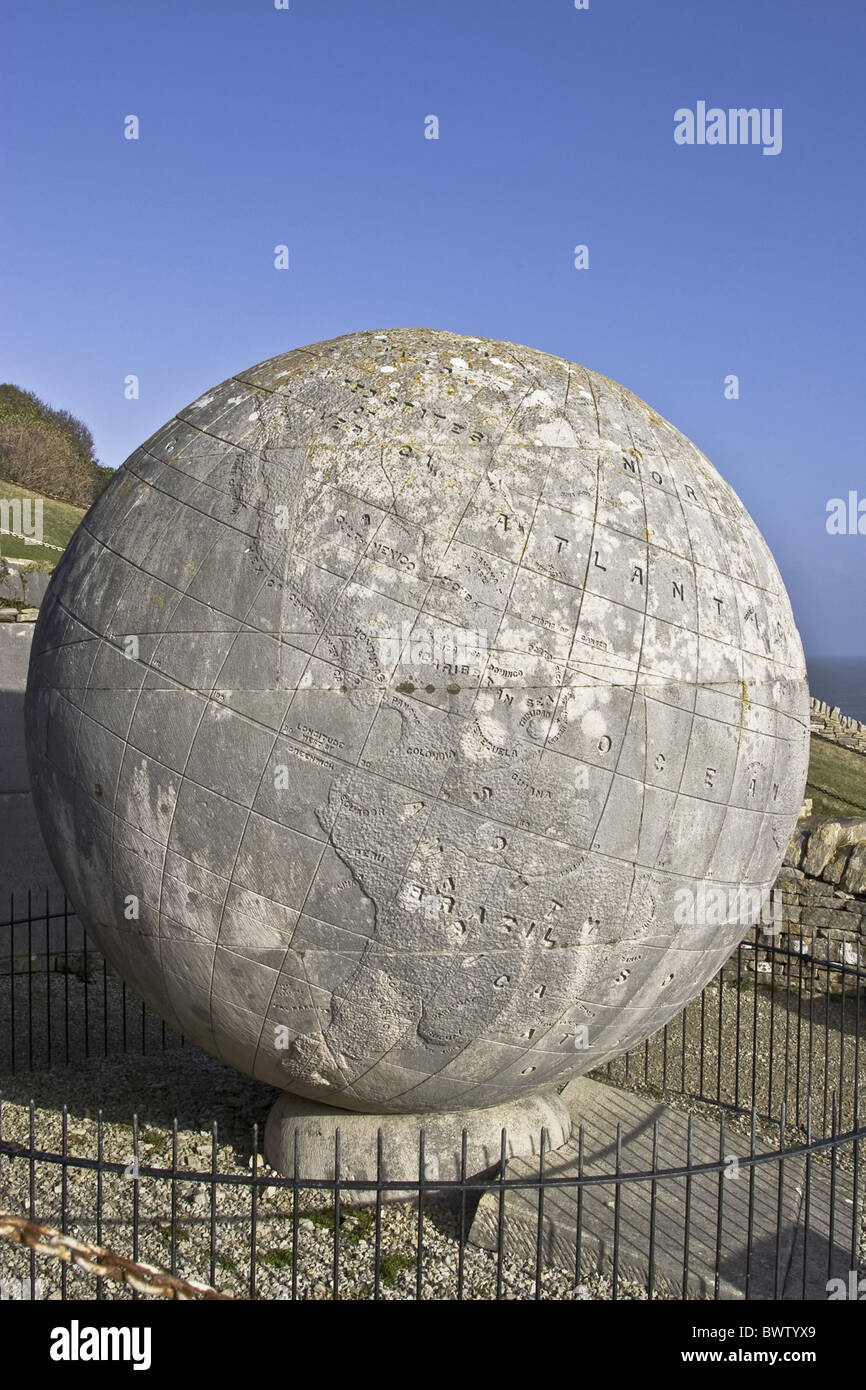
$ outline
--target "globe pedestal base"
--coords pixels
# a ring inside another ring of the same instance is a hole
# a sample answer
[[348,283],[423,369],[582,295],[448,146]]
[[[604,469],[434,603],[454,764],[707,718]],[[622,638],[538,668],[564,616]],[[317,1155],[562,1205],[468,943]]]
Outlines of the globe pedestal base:
[[[286,1094],[276,1101],[269,1114],[264,1135],[264,1158],[271,1167],[284,1176],[303,1179],[335,1180],[336,1173],[337,1130],[339,1134],[339,1175],[344,1203],[369,1203],[376,1200],[376,1189],[342,1187],[344,1183],[376,1181],[381,1130],[381,1167],[377,1173],[382,1182],[430,1182],[460,1180],[463,1169],[463,1135],[466,1131],[465,1180],[477,1178],[499,1166],[502,1153],[502,1130],[506,1130],[506,1157],[529,1157],[540,1152],[542,1130],[546,1131],[545,1151],[549,1153],[562,1146],[570,1138],[572,1123],[568,1111],[555,1091],[549,1089],[491,1108],[417,1114],[361,1114]],[[382,1200],[404,1200],[415,1195],[417,1190],[390,1188],[382,1190]],[[423,1155],[420,1143],[420,1130],[424,1131]]]

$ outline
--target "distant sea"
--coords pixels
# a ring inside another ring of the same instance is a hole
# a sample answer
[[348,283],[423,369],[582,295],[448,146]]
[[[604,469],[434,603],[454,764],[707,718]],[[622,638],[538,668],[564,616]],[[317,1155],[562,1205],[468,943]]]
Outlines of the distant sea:
[[810,693],[814,698],[825,701],[832,707],[839,706],[841,712],[866,723],[866,658],[857,657],[847,658],[807,658],[807,671]]

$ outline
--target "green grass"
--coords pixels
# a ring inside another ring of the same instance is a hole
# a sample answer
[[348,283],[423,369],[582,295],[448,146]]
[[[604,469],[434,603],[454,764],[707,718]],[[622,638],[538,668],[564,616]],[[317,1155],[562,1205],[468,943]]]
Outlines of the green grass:
[[291,1267],[293,1260],[292,1252],[281,1249],[273,1249],[273,1250],[261,1252],[258,1256],[258,1262],[268,1267],[277,1270]]
[[347,1235],[352,1244],[364,1239],[370,1241],[375,1238],[375,1218],[374,1211],[369,1207],[349,1208],[346,1214],[353,1216],[357,1224]]
[[[171,1226],[158,1227],[158,1233],[164,1245],[170,1247],[172,1242]],[[175,1239],[177,1244],[190,1240],[190,1232],[180,1225],[177,1225],[175,1233]]]
[[301,1211],[300,1218],[309,1220],[314,1226],[331,1231],[333,1231],[334,1227],[335,1216],[333,1210],[317,1210],[313,1211]]
[[[53,568],[85,513],[83,509],[47,498],[43,498],[43,540],[50,545],[36,545],[4,533],[0,533],[0,557],[11,559],[25,559],[37,561],[40,568]],[[15,499],[39,499],[39,494],[0,479],[0,497],[11,501]],[[57,545],[62,549],[51,549]]]
[[[352,1245],[363,1239],[373,1239],[375,1231],[375,1219],[373,1211],[369,1207],[353,1206],[341,1207],[340,1239],[345,1244]],[[333,1209],[301,1211],[298,1216],[311,1221],[314,1226],[330,1231],[334,1230],[335,1214]],[[344,1223],[348,1220],[353,1221],[353,1225],[346,1227]]]
[[832,818],[866,816],[866,755],[844,748],[813,734],[811,739],[809,768],[806,796],[813,799],[813,815]]
[[381,1282],[389,1287],[393,1287],[396,1283],[398,1275],[402,1271],[414,1268],[416,1263],[415,1257],[407,1255],[399,1255],[392,1253],[382,1254],[380,1265],[380,1274]]
[[156,1148],[161,1148],[168,1142],[169,1136],[159,1130],[146,1128],[140,1131],[139,1136],[140,1143]]

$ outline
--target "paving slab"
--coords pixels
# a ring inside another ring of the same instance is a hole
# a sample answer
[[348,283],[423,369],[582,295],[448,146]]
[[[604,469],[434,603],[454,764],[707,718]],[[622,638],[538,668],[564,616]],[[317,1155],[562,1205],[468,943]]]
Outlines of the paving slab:
[[[729,1130],[723,1141],[721,1127],[700,1117],[691,1117],[651,1098],[581,1078],[567,1086],[561,1095],[576,1126],[570,1141],[545,1161],[546,1175],[576,1178],[581,1170],[580,1129],[582,1125],[583,1173],[589,1180],[613,1175],[617,1164],[617,1130],[621,1125],[620,1172],[637,1174],[685,1168],[690,1151],[692,1166],[726,1160],[725,1171],[620,1183],[619,1204],[611,1181],[547,1187],[543,1198],[540,1247],[543,1264],[575,1270],[575,1282],[590,1272],[612,1273],[615,1248],[620,1277],[674,1297],[715,1297],[718,1266],[718,1298],[730,1299],[802,1298],[802,1268],[805,1159],[801,1157],[756,1164],[753,1171],[741,1163],[748,1154],[748,1141]],[[827,1269],[844,1277],[851,1264],[852,1195],[850,1174],[836,1173],[837,1228],[831,1234],[829,1161],[810,1162],[810,1199],[806,1297],[826,1298]],[[539,1247],[538,1189],[515,1188],[485,1195],[478,1205],[469,1242],[495,1250],[501,1201],[504,1217],[504,1251],[533,1256]],[[538,1177],[539,1163],[513,1158],[506,1166],[506,1179]]]

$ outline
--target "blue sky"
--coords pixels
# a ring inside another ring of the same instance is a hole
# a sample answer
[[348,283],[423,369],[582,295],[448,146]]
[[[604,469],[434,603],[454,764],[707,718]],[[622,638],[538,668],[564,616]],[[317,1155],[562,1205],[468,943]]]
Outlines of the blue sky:
[[[565,0],[292,0],[286,12],[263,0],[89,0],[85,6],[45,0],[8,9],[4,29],[4,326],[0,375],[80,415],[92,428],[102,462],[115,466],[177,409],[229,374],[292,347],[365,328],[416,325],[513,340],[564,356],[625,383],[694,440],[744,499],[777,556],[808,653],[866,655],[866,535],[827,535],[827,501],[854,491],[866,502],[862,421],[866,298],[863,154],[866,8],[860,0],[658,0],[592,0],[584,12]],[[782,150],[768,157],[759,146],[675,144],[674,111],[702,102],[719,107],[782,108]],[[290,246],[290,270],[274,270],[274,246]],[[140,140],[122,138],[128,114],[140,117]],[[589,269],[573,268],[576,244],[589,246]],[[127,375],[140,378],[140,399],[123,398]],[[425,116],[439,118],[439,140],[424,139]],[[739,400],[723,395],[728,373],[739,376]]]

